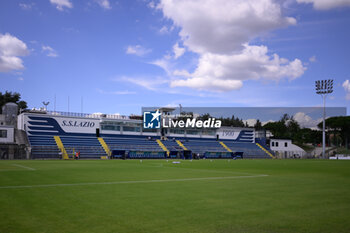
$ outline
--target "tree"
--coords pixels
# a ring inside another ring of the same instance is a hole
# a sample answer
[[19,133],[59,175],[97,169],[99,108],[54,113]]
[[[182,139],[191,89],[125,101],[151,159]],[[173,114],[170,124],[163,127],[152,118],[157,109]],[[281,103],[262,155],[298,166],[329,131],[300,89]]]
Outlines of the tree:
[[279,121],[275,122],[270,122],[264,125],[263,128],[270,131],[273,134],[274,138],[285,139],[290,139],[294,142],[300,144],[308,143],[317,144],[321,142],[322,140],[322,134],[320,131],[307,128],[301,128],[298,122],[292,117],[287,114],[284,114]]
[[233,114],[231,118],[229,117],[226,118],[222,117],[218,118],[218,120],[221,120],[222,124],[222,126],[237,127],[245,127],[245,125],[242,119],[236,118],[235,118]]
[[17,104],[19,109],[23,109],[27,108],[27,104],[25,101],[21,100],[21,96],[19,93],[15,92],[9,92],[7,91],[3,94],[4,93],[0,92],[0,113],[2,113],[2,107],[7,103],[12,102]]
[[287,114],[285,114],[281,117],[280,121],[285,123],[292,118]]
[[264,125],[263,128],[267,130],[271,131],[271,132],[274,136],[274,138],[285,139],[291,139],[287,134],[287,128],[285,123],[286,122],[281,119],[280,121],[274,122],[270,122]]
[[317,144],[321,142],[322,140],[322,132],[318,130],[313,130],[309,128],[301,128],[294,137],[296,142],[300,144],[306,143]]
[[261,123],[259,119],[258,118],[255,124],[254,127],[256,130],[261,130],[263,128]]
[[290,117],[288,121],[287,119],[286,125],[287,129],[287,134],[290,138],[295,139],[297,135],[300,130],[300,126],[298,122],[292,117]]
[[205,113],[207,114],[204,114],[197,118],[204,121],[210,119],[208,118],[212,118],[211,117],[209,113]]
[[[350,128],[350,116],[339,116],[337,117],[333,117],[327,118],[325,122],[327,130],[331,130],[336,133],[337,132],[339,132],[341,136],[343,142],[347,150],[349,146]],[[322,128],[322,123],[321,121],[318,125],[319,128]]]

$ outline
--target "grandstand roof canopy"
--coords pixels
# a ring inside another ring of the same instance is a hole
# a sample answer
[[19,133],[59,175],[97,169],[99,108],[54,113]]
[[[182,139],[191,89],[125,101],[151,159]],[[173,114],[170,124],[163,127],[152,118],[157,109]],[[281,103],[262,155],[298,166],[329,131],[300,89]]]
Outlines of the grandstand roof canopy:
[[161,112],[164,112],[169,113],[167,112],[172,112],[176,109],[174,108],[166,107],[163,107],[159,108],[160,113]]

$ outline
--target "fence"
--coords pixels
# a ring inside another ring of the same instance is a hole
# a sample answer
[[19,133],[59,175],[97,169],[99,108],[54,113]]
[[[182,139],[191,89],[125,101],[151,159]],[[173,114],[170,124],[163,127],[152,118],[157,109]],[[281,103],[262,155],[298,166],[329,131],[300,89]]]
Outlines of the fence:
[[25,159],[29,158],[29,153],[28,148],[24,145],[6,144],[1,144],[0,147],[0,160],[17,159]]
[[129,119],[129,117],[127,116],[115,114],[110,114],[94,113],[90,114],[86,113],[65,112],[55,111],[47,111],[45,112],[51,115],[66,116],[80,117],[89,118],[100,118],[117,119]]

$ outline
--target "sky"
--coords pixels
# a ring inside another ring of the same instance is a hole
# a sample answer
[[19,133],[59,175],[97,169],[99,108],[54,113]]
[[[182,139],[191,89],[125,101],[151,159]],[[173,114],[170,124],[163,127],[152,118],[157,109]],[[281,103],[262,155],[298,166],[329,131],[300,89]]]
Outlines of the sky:
[[323,105],[322,98],[315,93],[315,80],[334,79],[334,92],[327,97],[327,107],[346,107],[348,116],[350,111],[350,0],[159,0],[37,0],[1,0],[0,5],[0,91],[19,92],[30,108],[43,106],[42,101],[49,101],[48,110],[92,113],[99,112],[113,114],[141,114],[141,107],[150,106],[217,107],[318,107]]

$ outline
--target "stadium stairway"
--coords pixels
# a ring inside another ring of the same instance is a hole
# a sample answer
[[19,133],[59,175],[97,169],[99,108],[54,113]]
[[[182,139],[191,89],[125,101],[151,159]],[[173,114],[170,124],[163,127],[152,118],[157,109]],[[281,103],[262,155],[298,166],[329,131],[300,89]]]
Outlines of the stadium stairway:
[[106,143],[103,138],[99,137],[98,140],[108,156],[111,156],[111,151],[107,144]]
[[176,143],[184,150],[188,150],[183,144],[180,140],[176,140]]
[[69,160],[69,157],[60,138],[59,136],[54,136],[55,141],[62,154],[62,158],[67,160],[68,158]]
[[86,137],[88,136],[83,137],[63,136],[60,137],[65,148],[67,152],[67,154],[74,156],[75,152],[80,152],[80,158],[100,158],[107,155],[106,151],[104,149],[101,145],[99,141],[96,137]]
[[264,147],[258,143],[255,144],[260,148],[267,154],[272,158],[275,159],[276,157],[269,151]]
[[176,140],[165,140],[163,141],[162,142],[169,151],[182,151],[185,149],[179,145]]
[[131,152],[132,157],[138,158],[142,153],[147,156],[154,158],[161,158],[165,151],[168,157],[171,152],[175,152],[191,151],[198,154],[202,157],[220,158],[229,157],[230,153],[243,152],[245,158],[274,158],[273,154],[269,149],[258,143],[257,144],[244,142],[238,143],[225,140],[220,141],[199,139],[186,139],[182,138],[177,140],[150,140],[146,137],[136,137],[124,135],[122,136],[113,136],[109,137],[105,135],[101,138],[97,138],[92,136],[62,136],[55,139],[54,136],[35,136],[29,135],[28,137],[32,150],[32,158],[59,158],[62,156],[67,159],[68,155],[72,157],[75,152],[80,152],[80,158],[100,158],[107,155],[110,155],[112,150],[124,150],[128,155]]
[[225,143],[221,141],[219,142],[228,152],[232,152],[232,150],[224,144]]
[[271,157],[267,154],[259,147],[255,144],[253,143],[243,142],[239,143],[235,142],[231,142],[225,141],[225,145],[233,151],[231,152],[243,152],[243,156],[244,158],[253,159],[270,159]]
[[170,154],[170,152],[167,148],[162,142],[162,141],[158,139],[156,140],[160,147],[166,152],[167,156],[168,158]]

